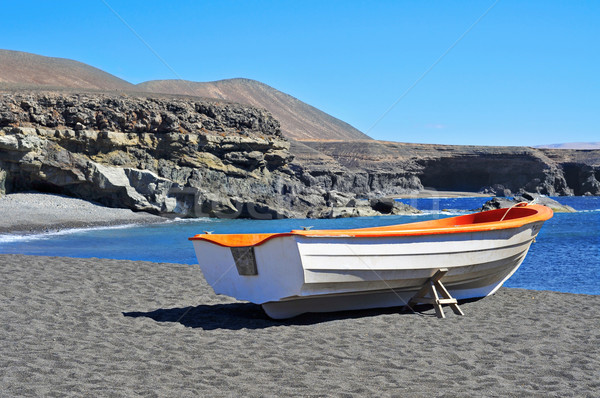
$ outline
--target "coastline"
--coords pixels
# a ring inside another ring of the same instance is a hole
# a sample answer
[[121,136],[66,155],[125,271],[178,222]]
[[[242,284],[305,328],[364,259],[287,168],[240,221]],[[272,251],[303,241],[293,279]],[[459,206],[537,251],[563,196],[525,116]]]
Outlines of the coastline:
[[[111,208],[80,199],[73,198],[63,195],[34,192],[27,193],[12,193],[0,197],[0,234],[30,234],[54,232],[68,229],[117,226],[135,224],[149,224],[167,222],[168,218],[121,208]],[[446,198],[471,197],[488,197],[489,195],[466,192],[455,192],[426,190],[415,193],[397,196],[399,198],[430,198],[442,197]]]
[[29,234],[61,231],[67,229],[125,225],[132,224],[148,224],[166,222],[166,218],[142,212],[134,212],[128,209],[106,207],[83,200],[60,195],[40,193],[14,193],[0,197],[0,234]]
[[0,255],[0,291],[3,295],[0,355],[3,393],[16,396],[75,395],[117,395],[196,396],[200,395],[225,396],[299,395],[388,396],[520,396],[524,395],[589,396],[600,387],[596,372],[600,365],[600,330],[595,325],[600,317],[600,296],[502,288],[492,297],[460,304],[466,316],[456,316],[446,309],[447,319],[437,319],[432,309],[422,308],[416,314],[400,312],[396,309],[306,315],[283,322],[267,319],[259,306],[215,295],[196,266],[132,261],[10,255]]
[[401,199],[426,198],[451,198],[474,197],[492,197],[495,195],[487,193],[487,194],[477,192],[455,191],[442,191],[426,189],[416,192],[412,192],[404,194],[399,194],[394,196],[394,198]]

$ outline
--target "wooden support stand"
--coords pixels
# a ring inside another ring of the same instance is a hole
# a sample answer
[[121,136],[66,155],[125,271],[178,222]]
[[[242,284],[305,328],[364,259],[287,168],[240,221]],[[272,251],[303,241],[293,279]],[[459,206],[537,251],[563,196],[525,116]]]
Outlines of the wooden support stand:
[[[457,300],[451,296],[440,280],[449,270],[446,268],[441,268],[432,277],[428,279],[424,286],[409,300],[408,305],[410,307],[419,303],[433,304],[436,314],[438,318],[445,318],[444,311],[443,313],[442,305],[446,304],[450,306],[456,315],[464,315],[464,314],[457,304]],[[441,299],[438,294],[438,289],[443,297]],[[429,293],[430,297],[425,297]]]

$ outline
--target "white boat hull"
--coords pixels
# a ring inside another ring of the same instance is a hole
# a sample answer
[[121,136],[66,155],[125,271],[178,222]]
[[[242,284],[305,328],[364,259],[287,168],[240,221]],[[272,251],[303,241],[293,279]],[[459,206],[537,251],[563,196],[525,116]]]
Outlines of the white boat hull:
[[256,275],[242,275],[231,248],[200,240],[194,240],[195,251],[205,278],[217,294],[223,294],[262,305],[268,315],[276,319],[288,318],[307,312],[324,312],[398,306],[406,305],[408,301],[439,268],[449,269],[442,281],[453,297],[460,299],[484,297],[494,293],[520,266],[543,222],[536,222],[517,228],[435,235],[371,237],[317,236],[288,235],[274,238],[252,248],[255,257]]

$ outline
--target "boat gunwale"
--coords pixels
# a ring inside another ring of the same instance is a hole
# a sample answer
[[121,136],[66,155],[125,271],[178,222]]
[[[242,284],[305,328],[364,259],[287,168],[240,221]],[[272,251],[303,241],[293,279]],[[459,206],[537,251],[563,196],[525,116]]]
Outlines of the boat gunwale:
[[[205,241],[225,247],[240,247],[259,246],[274,238],[292,236],[298,236],[310,238],[373,238],[454,234],[480,232],[519,228],[523,226],[548,220],[553,216],[553,211],[548,207],[541,205],[528,205],[502,209],[498,209],[435,220],[424,221],[380,227],[374,227],[353,229],[311,230],[293,230],[289,232],[277,233],[233,234],[199,234],[187,239],[194,241]],[[534,210],[535,213],[521,216],[486,222],[468,222],[469,219],[492,217],[504,213],[504,216],[524,211],[518,209]],[[454,222],[458,222],[453,225],[446,225]],[[437,224],[442,226],[433,227]]]

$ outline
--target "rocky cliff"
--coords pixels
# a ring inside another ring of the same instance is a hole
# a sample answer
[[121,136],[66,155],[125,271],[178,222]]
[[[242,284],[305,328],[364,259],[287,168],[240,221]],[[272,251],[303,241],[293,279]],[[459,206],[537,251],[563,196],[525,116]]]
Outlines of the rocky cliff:
[[[291,164],[290,144],[281,134],[279,124],[267,111],[243,105],[190,99],[158,97],[152,98],[94,93],[72,94],[54,92],[0,93],[0,193],[33,190],[62,193],[114,207],[123,207],[160,214],[190,216],[271,218],[288,217],[332,217],[357,215],[357,208],[361,208],[360,215],[382,214],[374,210],[379,204],[354,201],[354,195],[327,191],[317,186],[307,185],[298,175],[304,174],[301,166]],[[388,212],[399,212],[399,208],[390,208]]]
[[482,191],[502,195],[524,190],[549,195],[600,194],[600,151],[537,149],[522,147],[477,147],[409,144],[374,141],[289,141],[282,136],[279,124],[267,111],[244,105],[191,98],[156,96],[150,97],[124,94],[19,91],[0,93],[0,193],[33,190],[59,193],[94,201],[113,207],[124,207],[156,214],[195,217],[246,217],[267,219],[285,217],[338,217],[404,213],[415,211],[378,198],[429,188],[440,190]]
[[297,142],[292,148],[296,161],[306,165],[302,178],[310,185],[328,189],[348,190],[356,194],[394,195],[425,188],[447,191],[487,192],[500,195],[526,191],[549,195],[600,195],[600,150],[564,150],[538,149],[527,147],[498,147],[413,144],[376,141],[312,141]]

